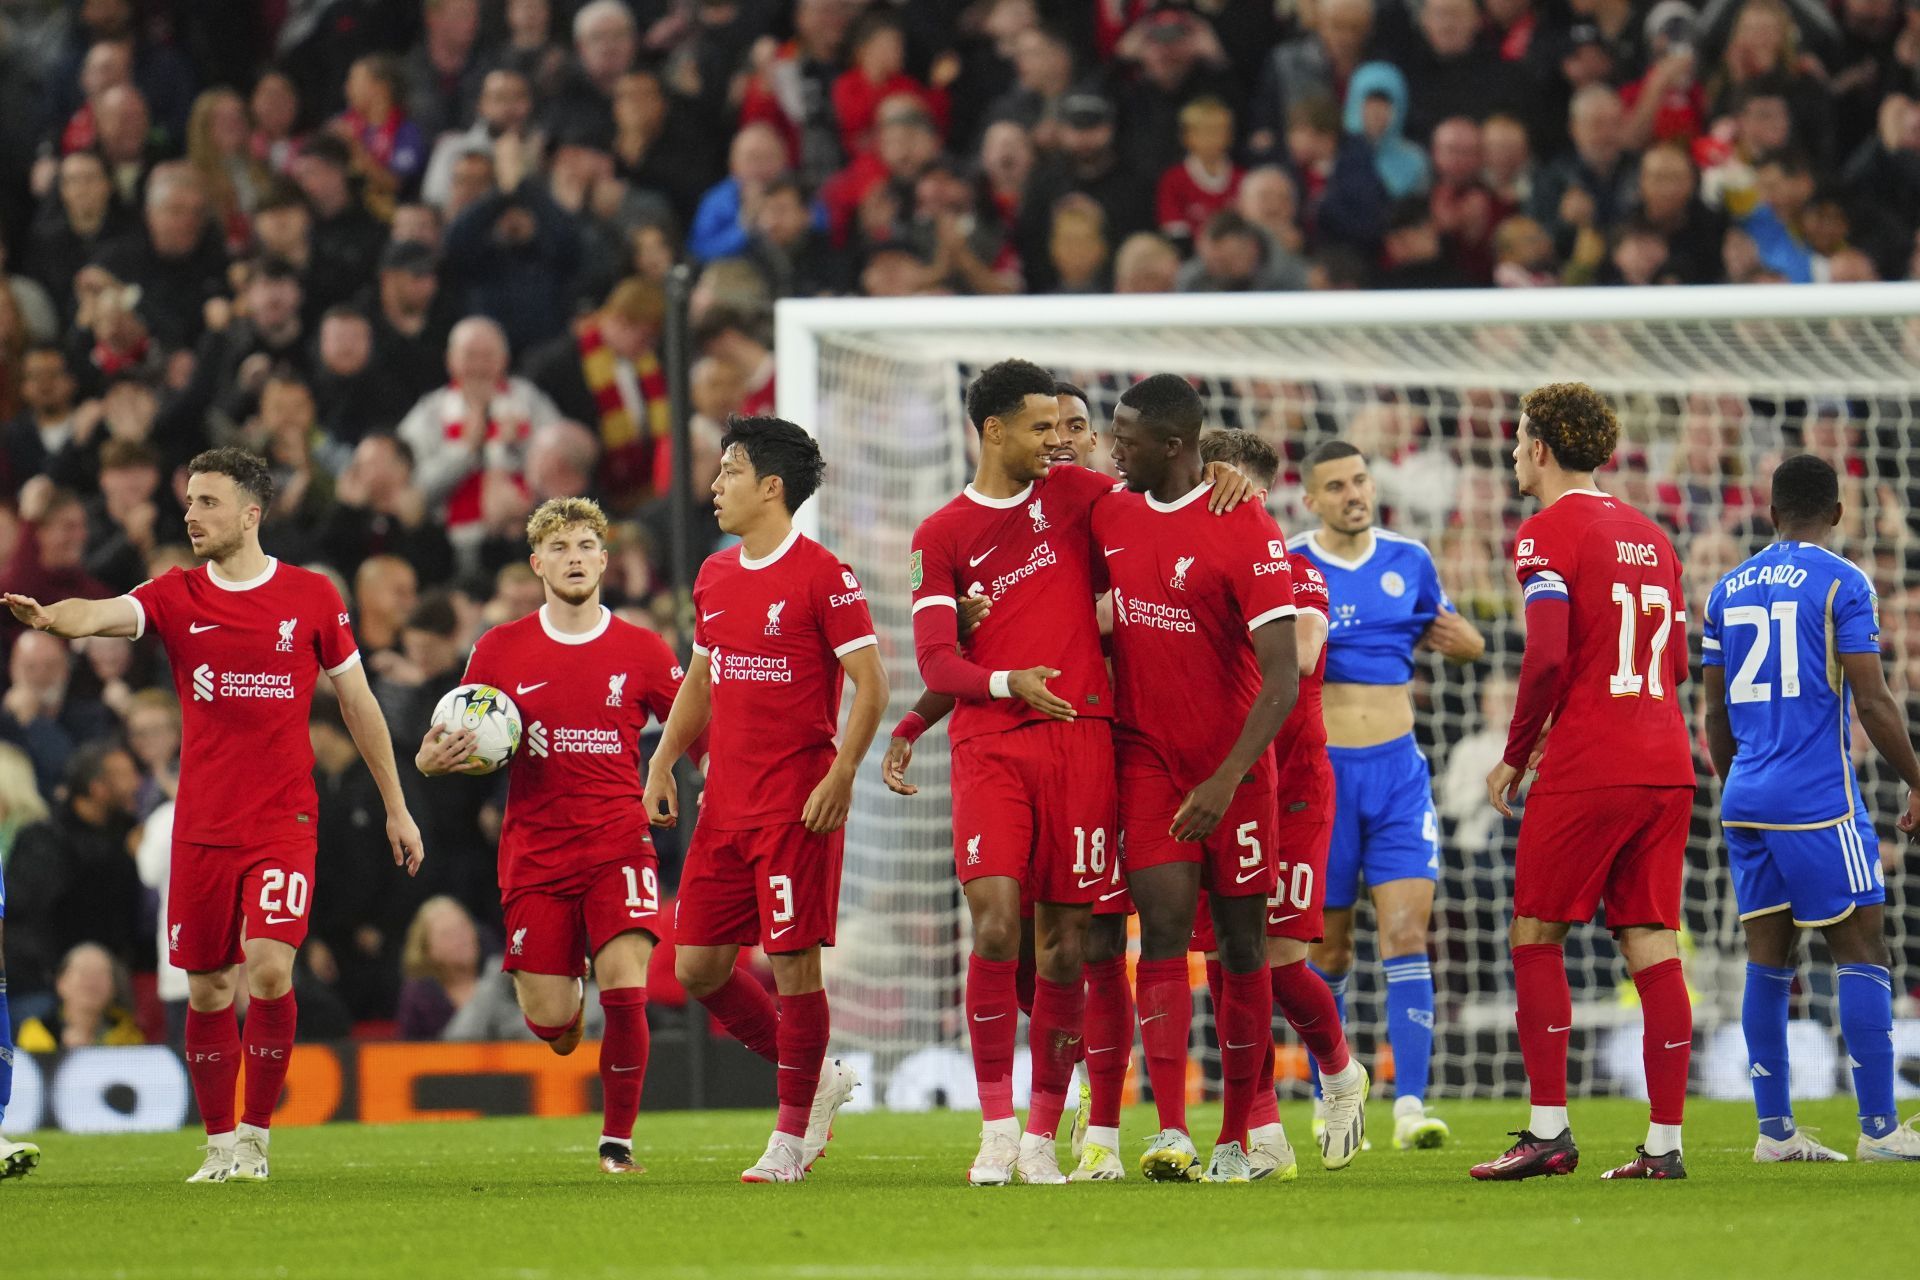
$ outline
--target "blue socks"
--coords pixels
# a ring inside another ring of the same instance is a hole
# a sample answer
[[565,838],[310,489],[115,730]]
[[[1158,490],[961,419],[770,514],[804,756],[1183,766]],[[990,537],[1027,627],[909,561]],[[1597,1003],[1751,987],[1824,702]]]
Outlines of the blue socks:
[[1896,1125],[1893,1076],[1894,1060],[1892,1041],[1892,984],[1888,968],[1864,964],[1836,965],[1836,981],[1841,1030],[1847,1050],[1863,1133],[1872,1139],[1887,1135]]
[[12,1089],[14,1048],[11,1034],[6,979],[0,975],[0,1122],[4,1122],[5,1112],[11,1098]]
[[1386,1001],[1389,1039],[1394,1059],[1396,1098],[1423,1099],[1428,1080],[1434,1028],[1434,987],[1430,962],[1425,953],[1385,959]]
[[1796,970],[1763,965],[1749,961],[1741,1014],[1750,1065],[1749,1074],[1761,1135],[1782,1142],[1795,1132],[1790,1089],[1788,1037],[1789,1001]]
[[[1334,975],[1321,970],[1309,963],[1308,968],[1326,983],[1333,997],[1336,1009],[1343,1024],[1345,1020],[1347,996],[1350,972]],[[1322,1095],[1319,1064],[1309,1055],[1309,1063],[1314,1097],[1318,1100]]]

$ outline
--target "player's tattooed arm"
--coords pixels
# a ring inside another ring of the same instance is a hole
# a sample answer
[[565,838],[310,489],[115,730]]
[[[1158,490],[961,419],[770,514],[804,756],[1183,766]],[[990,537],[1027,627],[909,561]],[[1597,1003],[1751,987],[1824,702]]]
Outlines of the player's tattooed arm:
[[883,763],[883,782],[896,794],[911,796],[917,794],[918,788],[904,779],[913,755],[913,747],[918,738],[952,711],[956,700],[950,696],[929,691],[922,694],[913,707],[894,728]]
[[24,625],[66,639],[94,636],[133,638],[138,632],[140,622],[137,608],[124,596],[102,600],[70,599],[43,606],[31,597],[9,592],[2,597],[15,619]]
[[1186,796],[1169,830],[1176,840],[1202,841],[1216,829],[1243,778],[1253,769],[1261,754],[1268,750],[1297,701],[1299,676],[1295,618],[1290,615],[1267,621],[1252,632],[1252,642],[1263,681],[1247,714],[1239,737],[1215,773]]
[[1870,741],[1908,786],[1907,804],[1896,825],[1911,839],[1920,839],[1920,767],[1899,706],[1886,683],[1880,654],[1876,652],[1840,653],[1839,658],[1846,681],[1852,692],[1857,716]]
[[644,802],[650,823],[655,826],[675,827],[678,820],[678,793],[673,774],[675,763],[700,739],[711,719],[711,670],[709,656],[696,652],[691,658],[663,730],[661,741],[649,763]]

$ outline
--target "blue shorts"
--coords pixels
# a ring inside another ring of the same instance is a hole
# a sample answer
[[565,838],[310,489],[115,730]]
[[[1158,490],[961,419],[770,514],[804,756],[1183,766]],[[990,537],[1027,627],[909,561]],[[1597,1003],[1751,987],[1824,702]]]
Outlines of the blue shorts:
[[1357,898],[1361,879],[1371,888],[1395,879],[1438,879],[1440,846],[1437,816],[1433,805],[1431,771],[1411,734],[1395,740],[1365,748],[1328,747],[1336,784],[1336,801],[1326,877],[1325,908],[1349,909]]
[[1737,905],[1742,920],[1788,908],[1797,927],[1817,927],[1839,922],[1857,907],[1885,903],[1884,876],[1879,862],[1877,833],[1863,808],[1849,821],[1816,830],[1780,830],[1730,826],[1724,828]]

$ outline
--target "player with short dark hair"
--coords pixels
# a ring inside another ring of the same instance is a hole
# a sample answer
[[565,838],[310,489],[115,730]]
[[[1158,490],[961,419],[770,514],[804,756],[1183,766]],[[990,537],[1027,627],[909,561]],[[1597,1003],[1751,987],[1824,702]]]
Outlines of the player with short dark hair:
[[1324,716],[1337,791],[1325,891],[1325,936],[1312,949],[1312,964],[1328,984],[1342,1013],[1354,959],[1353,910],[1363,880],[1372,903],[1385,990],[1385,1013],[1394,1066],[1394,1143],[1399,1149],[1439,1147],[1449,1135],[1446,1122],[1426,1112],[1424,1100],[1433,1041],[1434,985],[1428,952],[1430,924],[1441,850],[1430,768],[1414,737],[1413,675],[1418,650],[1433,649],[1455,664],[1475,661],[1484,650],[1484,638],[1453,608],[1428,547],[1376,524],[1375,488],[1365,455],[1346,440],[1328,440],[1305,456],[1302,472],[1305,505],[1321,524],[1300,541],[1300,550],[1326,578],[1334,608],[1328,640]]
[[1541,386],[1524,398],[1513,459],[1519,489],[1542,504],[1519,528],[1513,561],[1525,601],[1527,639],[1506,752],[1486,779],[1489,801],[1507,818],[1530,770],[1539,770],[1519,827],[1511,936],[1518,1008],[1516,1021],[1533,1104],[1530,1120],[1506,1154],[1471,1169],[1476,1180],[1509,1180],[1573,1172],[1579,1156],[1566,1119],[1567,1040],[1574,1018],[1562,944],[1572,924],[1589,921],[1600,904],[1643,1005],[1643,1060],[1652,1108],[1648,1136],[1634,1159],[1602,1176],[1609,1178],[1684,1179],[1681,1132],[1692,1036],[1692,1008],[1677,948],[1684,857],[1694,793],[1692,754],[1680,695],[1689,667],[1681,565],[1666,534],[1642,513],[1596,488],[1593,475],[1613,454],[1620,428],[1609,403],[1585,383]]
[[[824,1061],[829,1035],[828,1001],[822,978],[821,947],[835,940],[844,833],[856,773],[887,705],[887,683],[863,589],[850,568],[793,526],[793,512],[816,491],[826,468],[816,442],[800,426],[772,417],[735,417],[722,441],[721,469],[712,486],[717,524],[741,543],[707,558],[694,582],[694,655],[648,769],[644,802],[656,826],[678,822],[673,765],[706,732],[710,741],[707,783],[675,907],[676,977],[736,1038],[775,1065],[780,1111],[764,1155],[740,1176],[747,1183],[800,1181],[824,1148],[834,1116],[858,1082],[850,1067]],[[780,1007],[752,977],[734,968],[740,946],[761,945],[774,971]],[[846,728],[835,748],[843,674],[856,686]]]
[[[481,683],[509,692],[521,716],[523,740],[509,760],[507,804],[499,841],[499,880],[508,946],[504,961],[529,1030],[560,1054],[570,1054],[581,1039],[585,1012],[584,959],[590,957],[606,1021],[599,1061],[604,1120],[598,1146],[600,1169],[609,1174],[644,1172],[633,1158],[632,1138],[651,1047],[646,1012],[648,962],[660,935],[660,884],[641,783],[640,739],[651,719],[665,721],[680,686],[683,669],[658,635],[614,616],[602,602],[608,520],[597,503],[578,497],[549,499],[531,514],[526,527],[531,566],[543,584],[545,602],[535,613],[486,631],[475,645],[460,683]],[[472,729],[430,725],[414,760],[423,776],[478,772]]]
[[[306,936],[314,883],[317,805],[307,720],[318,672],[329,675],[346,723],[381,793],[387,810],[386,832],[396,863],[416,873],[424,856],[418,829],[405,804],[385,719],[368,686],[345,606],[327,577],[268,557],[259,546],[259,527],[274,492],[265,461],[237,447],[205,451],[190,460],[185,523],[192,549],[208,563],[189,571],[174,569],[118,598],[41,604],[12,592],[3,597],[18,621],[63,637],[158,635],[167,649],[182,710],[182,744],[168,900],[168,960],[190,976],[184,1055],[208,1137],[206,1160],[188,1182],[267,1179],[268,1129],[288,1071],[296,1020],[292,975],[296,951]],[[245,1105],[236,1130],[233,1110],[244,1042],[233,1009],[237,966],[244,959],[251,999],[245,1029]]]
[[1702,647],[1706,739],[1723,786],[1721,814],[1737,906],[1747,939],[1748,959],[1742,1017],[1759,1125],[1755,1162],[1846,1160],[1795,1126],[1789,1084],[1788,1025],[1799,929],[1821,929],[1835,967],[1834,985],[1861,1124],[1855,1155],[1862,1161],[1920,1161],[1920,1116],[1900,1126],[1895,1108],[1890,957],[1885,937],[1885,887],[1875,827],[1850,760],[1849,696],[1870,740],[1910,789],[1897,827],[1911,838],[1920,825],[1920,765],[1882,668],[1877,595],[1868,574],[1824,546],[1843,513],[1837,474],[1828,462],[1811,454],[1782,461],[1772,476],[1770,518],[1777,540],[1723,577],[1706,601]]
[[1283,537],[1263,508],[1251,502],[1216,520],[1207,514],[1199,443],[1204,421],[1201,399],[1185,379],[1161,373],[1135,384],[1122,395],[1112,419],[1114,460],[1128,490],[1095,508],[1092,529],[1113,594],[1113,655],[1118,706],[1116,757],[1124,869],[1143,932],[1136,994],[1143,1046],[1161,1127],[1140,1163],[1153,1180],[1189,1180],[1202,1176],[1186,1126],[1185,1084],[1192,1011],[1186,956],[1201,887],[1207,888],[1225,974],[1218,1018],[1224,1082],[1223,1124],[1204,1177],[1215,1182],[1250,1181],[1246,1128],[1263,1061],[1271,1049],[1272,990],[1265,957],[1264,906],[1274,886],[1275,769],[1270,748],[1298,699],[1298,664],[1291,576]]
[[[1339,1122],[1322,1128],[1318,1136],[1325,1166],[1338,1169],[1350,1162],[1364,1141],[1364,1104],[1370,1081],[1350,1054],[1333,995],[1322,977],[1306,963],[1310,945],[1323,935],[1326,866],[1334,813],[1335,784],[1328,756],[1321,698],[1331,604],[1325,578],[1306,556],[1289,551],[1301,693],[1272,749],[1276,766],[1275,887],[1266,909],[1266,950],[1274,1003],[1324,1069],[1326,1089]],[[1265,1058],[1249,1119],[1249,1162],[1253,1178],[1293,1179],[1298,1167],[1280,1119],[1274,1088],[1274,1057]],[[1249,430],[1218,430],[1201,437],[1202,460],[1232,465],[1260,487],[1261,502],[1277,477],[1280,459],[1271,445]],[[1193,947],[1205,954],[1208,981],[1216,1012],[1221,1005],[1225,983],[1209,909],[1204,900],[1195,920]]]

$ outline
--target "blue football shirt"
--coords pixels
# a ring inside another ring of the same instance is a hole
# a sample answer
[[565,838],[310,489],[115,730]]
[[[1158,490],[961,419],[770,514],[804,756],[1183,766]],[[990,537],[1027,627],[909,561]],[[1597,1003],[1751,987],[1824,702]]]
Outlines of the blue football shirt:
[[1412,680],[1416,644],[1438,613],[1456,611],[1441,586],[1437,569],[1428,549],[1418,541],[1375,526],[1369,550],[1356,560],[1347,560],[1326,551],[1312,532],[1300,541],[1299,550],[1326,576],[1331,606],[1325,681],[1330,684],[1399,685]]

